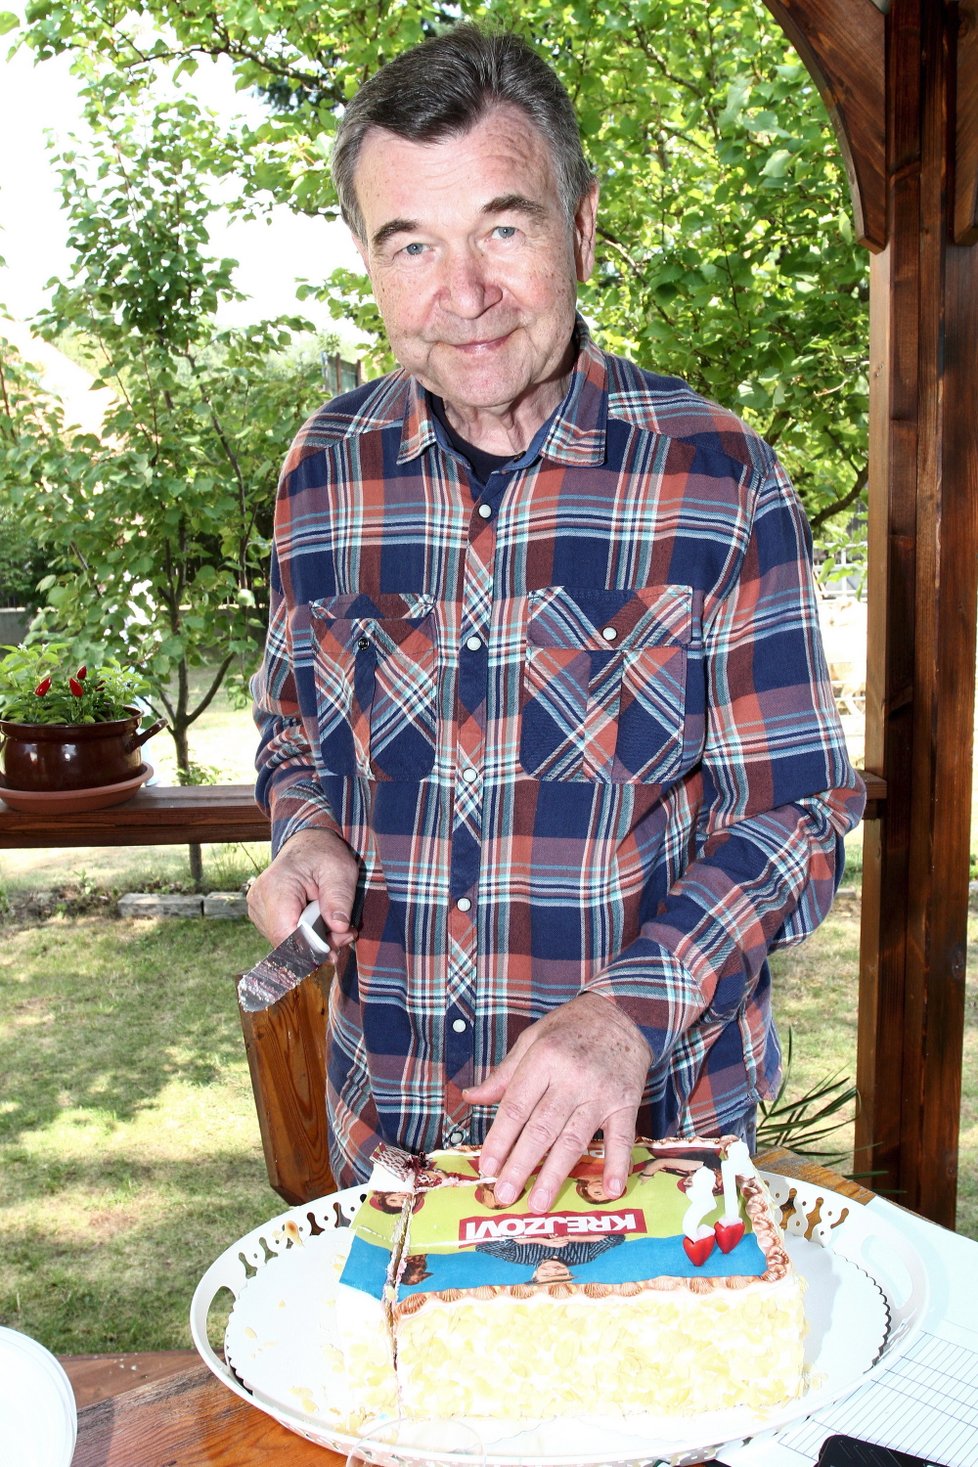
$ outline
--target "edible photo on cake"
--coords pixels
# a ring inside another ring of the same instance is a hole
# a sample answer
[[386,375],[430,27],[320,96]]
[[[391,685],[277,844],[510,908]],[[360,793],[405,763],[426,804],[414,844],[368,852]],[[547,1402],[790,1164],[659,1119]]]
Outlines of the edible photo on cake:
[[407,1249],[397,1282],[398,1301],[420,1293],[543,1285],[624,1285],[662,1277],[697,1278],[761,1277],[768,1267],[741,1198],[736,1211],[744,1232],[730,1252],[714,1246],[701,1264],[690,1258],[683,1224],[690,1214],[690,1179],[702,1172],[709,1185],[709,1212],[723,1205],[722,1159],[718,1142],[698,1147],[647,1143],[634,1147],[630,1176],[623,1196],[608,1201],[601,1188],[602,1158],[599,1153],[581,1157],[547,1215],[530,1214],[525,1194],[505,1209],[497,1204],[491,1183],[482,1182],[478,1173],[478,1152],[437,1153],[430,1157],[417,1191],[372,1190],[354,1223],[354,1237],[342,1282],[381,1298],[390,1281],[391,1245],[396,1223],[407,1210]]

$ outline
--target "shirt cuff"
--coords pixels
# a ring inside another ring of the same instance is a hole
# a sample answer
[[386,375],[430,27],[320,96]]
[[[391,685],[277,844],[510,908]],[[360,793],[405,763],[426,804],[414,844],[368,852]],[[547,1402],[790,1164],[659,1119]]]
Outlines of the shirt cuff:
[[324,791],[315,779],[304,779],[272,786],[269,796],[271,823],[272,855],[276,855],[290,838],[302,830],[309,828],[331,831],[342,838],[342,831]]
[[704,1012],[704,993],[692,973],[669,949],[649,939],[639,938],[627,951],[593,978],[582,985],[582,992],[593,993],[609,1000],[638,1027],[651,1051],[651,1068],[656,1068]]

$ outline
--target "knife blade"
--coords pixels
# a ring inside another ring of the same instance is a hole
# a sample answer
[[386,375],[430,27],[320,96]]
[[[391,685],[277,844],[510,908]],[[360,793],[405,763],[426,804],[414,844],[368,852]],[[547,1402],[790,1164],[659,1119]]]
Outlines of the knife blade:
[[237,988],[240,1008],[246,1012],[257,1012],[267,1009],[285,994],[293,989],[332,956],[318,902],[312,901],[304,909],[297,928],[264,958],[239,978]]

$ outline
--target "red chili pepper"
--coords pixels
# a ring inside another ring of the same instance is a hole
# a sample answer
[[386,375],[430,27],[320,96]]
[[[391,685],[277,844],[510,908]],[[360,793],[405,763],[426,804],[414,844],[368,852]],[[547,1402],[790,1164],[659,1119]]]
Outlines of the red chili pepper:
[[87,665],[81,665],[76,672],[75,677],[80,681],[84,680],[87,675]]
[[69,677],[69,687],[72,695],[78,698],[83,697],[84,689],[82,683],[74,677]]
[[46,676],[35,687],[34,692],[37,697],[43,697],[50,689],[52,682],[51,676]]

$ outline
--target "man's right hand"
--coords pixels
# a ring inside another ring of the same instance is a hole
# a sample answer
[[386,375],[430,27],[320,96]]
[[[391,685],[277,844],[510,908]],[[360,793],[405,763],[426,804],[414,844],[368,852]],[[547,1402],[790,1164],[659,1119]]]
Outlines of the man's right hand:
[[358,932],[350,925],[359,872],[358,860],[343,839],[331,831],[308,828],[293,835],[250,888],[247,899],[250,919],[275,947],[297,927],[302,911],[311,900],[318,901],[334,957],[346,946],[355,941]]

